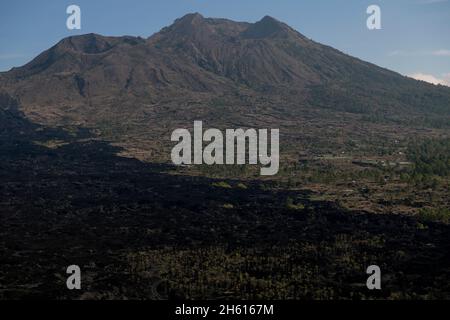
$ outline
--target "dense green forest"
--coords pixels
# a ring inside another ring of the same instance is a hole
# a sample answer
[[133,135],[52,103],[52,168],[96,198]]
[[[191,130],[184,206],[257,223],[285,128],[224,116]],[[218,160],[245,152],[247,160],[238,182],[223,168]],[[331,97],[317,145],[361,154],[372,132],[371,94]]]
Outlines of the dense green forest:
[[410,143],[408,147],[408,159],[415,163],[414,172],[415,174],[428,175],[446,176],[450,175],[450,138],[445,139],[429,139],[419,142]]

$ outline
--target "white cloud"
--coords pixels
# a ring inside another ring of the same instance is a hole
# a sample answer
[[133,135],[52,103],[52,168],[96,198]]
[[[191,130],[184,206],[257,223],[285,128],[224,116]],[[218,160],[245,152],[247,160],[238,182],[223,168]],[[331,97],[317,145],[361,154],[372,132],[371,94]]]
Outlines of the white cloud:
[[422,0],[421,3],[422,4],[433,4],[447,2],[450,0]]
[[421,56],[426,54],[426,52],[422,51],[411,51],[399,50],[395,50],[388,53],[388,56],[400,56],[404,57],[415,56]]
[[437,50],[433,52],[433,55],[438,56],[446,56],[450,57],[450,50],[442,49],[441,50]]
[[388,56],[399,56],[403,57],[422,56],[433,56],[446,57],[450,57],[450,50],[446,49],[438,49],[440,50],[428,51],[415,51],[395,50],[388,53]]
[[450,87],[450,73],[444,74],[443,73],[442,78],[438,78],[433,75],[421,73],[419,72],[420,73],[415,73],[411,75],[408,76],[417,80],[421,80],[430,83],[437,85],[438,84],[444,85]]

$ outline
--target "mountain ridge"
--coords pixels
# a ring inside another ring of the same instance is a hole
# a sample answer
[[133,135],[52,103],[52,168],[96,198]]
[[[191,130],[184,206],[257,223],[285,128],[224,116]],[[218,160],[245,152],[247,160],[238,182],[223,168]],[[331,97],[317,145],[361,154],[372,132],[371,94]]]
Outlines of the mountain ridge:
[[268,15],[254,23],[232,21],[227,19],[205,18],[197,12],[177,19],[173,24],[146,38],[128,36],[110,37],[99,35],[93,33],[65,38],[23,66],[0,74],[0,89],[20,101],[20,106],[26,115],[44,124],[71,123],[85,123],[94,127],[104,120],[108,113],[117,113],[119,118],[135,112],[146,112],[146,105],[182,101],[187,98],[202,101],[207,105],[218,96],[224,97],[230,103],[237,103],[246,97],[251,97],[251,101],[264,100],[286,104],[285,115],[289,119],[294,105],[304,108],[315,107],[354,113],[375,113],[398,117],[405,113],[417,117],[430,114],[449,115],[450,88],[423,83],[345,54],[333,48],[310,40],[287,25]]

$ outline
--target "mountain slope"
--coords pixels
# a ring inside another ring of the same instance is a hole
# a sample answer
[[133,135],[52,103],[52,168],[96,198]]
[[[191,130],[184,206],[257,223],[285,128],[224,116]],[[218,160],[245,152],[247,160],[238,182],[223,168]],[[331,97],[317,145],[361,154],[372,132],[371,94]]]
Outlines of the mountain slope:
[[163,105],[178,105],[182,109],[184,102],[191,100],[204,105],[206,112],[211,115],[216,111],[213,105],[218,96],[224,104],[253,105],[265,101],[269,106],[280,105],[282,117],[291,118],[295,108],[318,108],[355,113],[387,116],[395,119],[432,118],[443,123],[447,122],[450,112],[450,88],[422,83],[349,56],[308,39],[285,24],[267,16],[255,23],[235,22],[229,20],[205,18],[198,14],[188,14],[147,39],[136,37],[107,37],[91,34],[66,38],[25,65],[0,75],[0,88],[20,101],[20,107],[28,117],[45,124],[82,124],[94,128],[105,122],[119,122],[129,119],[142,120],[145,115],[158,113]]

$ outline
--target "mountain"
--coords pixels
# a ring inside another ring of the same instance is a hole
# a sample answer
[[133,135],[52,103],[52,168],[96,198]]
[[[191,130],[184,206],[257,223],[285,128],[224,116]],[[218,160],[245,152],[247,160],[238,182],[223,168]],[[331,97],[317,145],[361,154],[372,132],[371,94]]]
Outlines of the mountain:
[[0,90],[19,101],[21,111],[30,119],[41,124],[53,126],[68,125],[79,125],[105,132],[108,127],[137,136],[158,136],[181,122],[186,123],[196,118],[210,120],[219,126],[234,123],[251,126],[263,123],[283,124],[285,119],[291,121],[313,112],[320,117],[338,112],[347,114],[362,115],[367,119],[443,127],[450,123],[450,88],[420,82],[349,56],[337,50],[310,40],[287,25],[269,16],[255,23],[236,22],[225,19],[206,18],[197,13],[186,15],[147,39],[129,36],[112,37],[90,34],[65,38],[24,66],[0,74]]
[[[128,36],[110,37],[93,34],[65,38],[24,66],[0,74],[0,299],[212,299],[277,300],[284,299],[450,299],[450,161],[450,88],[417,81],[352,57],[311,40],[269,15],[254,23],[205,18],[199,14],[189,14],[146,39]],[[192,128],[194,120],[202,120],[204,128],[257,128],[280,129],[280,168],[275,176],[260,176],[260,165],[208,165],[174,166],[170,160],[172,131],[177,128]],[[374,263],[382,268],[383,290],[366,289],[367,265]],[[67,266],[73,262],[82,268],[82,290],[66,290]]]

